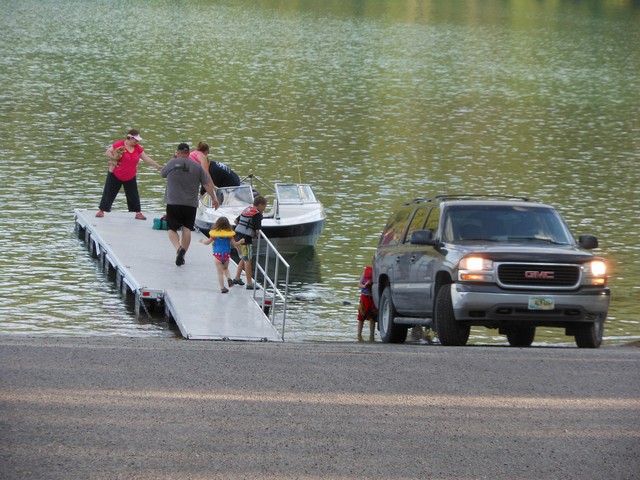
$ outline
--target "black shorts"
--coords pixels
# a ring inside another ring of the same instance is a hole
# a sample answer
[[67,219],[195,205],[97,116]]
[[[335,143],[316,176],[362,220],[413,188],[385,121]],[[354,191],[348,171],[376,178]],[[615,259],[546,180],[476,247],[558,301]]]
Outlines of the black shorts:
[[196,207],[181,205],[167,205],[166,209],[167,219],[167,226],[168,230],[178,231],[182,227],[184,227],[194,231],[195,220],[197,211]]

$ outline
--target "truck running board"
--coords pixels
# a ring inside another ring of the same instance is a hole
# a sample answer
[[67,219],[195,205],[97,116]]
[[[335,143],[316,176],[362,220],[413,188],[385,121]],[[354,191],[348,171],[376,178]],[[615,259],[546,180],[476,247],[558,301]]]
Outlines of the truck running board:
[[403,317],[394,317],[394,323],[398,324],[409,325],[415,325],[426,326],[431,327],[432,323],[432,319],[430,318]]

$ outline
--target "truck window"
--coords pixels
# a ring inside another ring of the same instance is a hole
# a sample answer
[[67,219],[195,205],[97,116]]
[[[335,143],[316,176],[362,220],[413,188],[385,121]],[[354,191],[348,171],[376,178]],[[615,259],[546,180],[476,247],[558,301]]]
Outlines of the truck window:
[[432,231],[434,238],[438,237],[439,224],[440,220],[440,206],[435,206],[430,209],[424,229]]
[[395,213],[388,222],[381,236],[379,245],[384,245],[391,246],[399,244],[403,240],[405,232],[410,215],[414,210],[411,208],[404,208]]
[[429,208],[423,207],[416,210],[414,215],[409,225],[405,238],[405,243],[409,243],[411,235],[414,231],[424,229],[425,223],[429,212]]

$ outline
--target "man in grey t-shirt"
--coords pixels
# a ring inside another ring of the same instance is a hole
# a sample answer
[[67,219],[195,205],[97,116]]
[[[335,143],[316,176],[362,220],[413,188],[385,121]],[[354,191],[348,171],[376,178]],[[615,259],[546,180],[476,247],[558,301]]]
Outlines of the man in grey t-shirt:
[[[201,185],[215,199],[215,193],[213,187],[206,173],[199,163],[195,162],[189,158],[190,149],[188,143],[180,143],[177,148],[176,157],[169,161],[161,170],[161,176],[167,179],[167,183],[164,198],[166,205],[167,224],[169,239],[176,249],[176,265],[181,267],[185,262],[184,257],[191,241],[191,232],[194,228],[197,210],[199,189]],[[181,238],[178,232],[179,228],[181,232]]]

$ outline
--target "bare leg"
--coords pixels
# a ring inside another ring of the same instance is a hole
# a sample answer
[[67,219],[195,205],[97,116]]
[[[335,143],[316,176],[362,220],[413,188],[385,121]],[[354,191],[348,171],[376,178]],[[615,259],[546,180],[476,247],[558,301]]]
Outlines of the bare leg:
[[176,251],[180,248],[180,238],[177,232],[173,230],[168,230],[168,235],[170,240]]
[[240,260],[238,264],[238,266],[235,277],[235,280],[240,280],[241,274],[244,269],[244,260]]
[[223,277],[224,275],[223,282],[224,284],[224,277],[225,278],[228,280],[229,287],[233,286],[233,284],[231,281],[231,275],[229,269],[229,261],[227,261],[227,262],[223,264]]
[[370,330],[369,340],[370,342],[374,342],[375,338],[375,323],[373,320],[369,320]]
[[169,230],[168,232],[169,238],[175,249],[177,254],[176,259],[176,265],[179,266],[183,265],[185,263],[184,256],[191,240],[191,233],[189,229],[183,227],[181,228],[182,236],[182,242],[185,246],[181,245],[181,240],[179,235],[177,231]]
[[252,262],[249,260],[245,260],[244,263],[245,270],[245,274],[247,278],[247,285],[251,285],[253,284],[252,273]]
[[358,322],[357,333],[357,338],[359,342],[363,342],[364,341],[362,337],[363,324],[364,322],[359,320]]
[[216,268],[218,280],[221,290],[225,288],[224,277],[223,273],[224,267],[222,263],[216,258],[214,258],[214,261]]
[[182,238],[181,243],[182,249],[183,247],[185,251],[189,248],[191,241],[191,230],[185,227],[182,227],[181,232],[182,230]]

